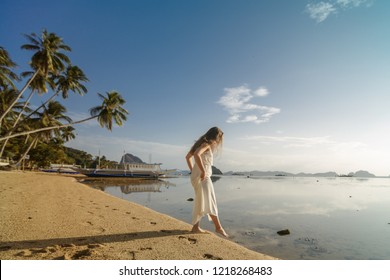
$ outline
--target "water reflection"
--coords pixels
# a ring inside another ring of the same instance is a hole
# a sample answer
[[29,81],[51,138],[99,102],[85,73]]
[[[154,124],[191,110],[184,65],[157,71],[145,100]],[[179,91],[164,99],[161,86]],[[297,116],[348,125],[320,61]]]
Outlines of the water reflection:
[[161,192],[163,188],[167,189],[170,187],[175,186],[175,184],[168,181],[158,180],[127,180],[129,179],[113,180],[108,179],[104,180],[85,180],[82,182],[94,188],[103,191],[107,190],[105,189],[114,187],[119,188],[123,194],[139,193],[152,192]]
[[[390,210],[390,179],[384,178],[367,179],[347,178],[254,177],[234,176],[215,176],[213,179],[221,220],[225,228],[231,236],[231,240],[257,251],[285,259],[390,259],[390,220],[388,214]],[[145,206],[183,221],[190,223],[193,203],[187,199],[194,196],[189,176],[156,181],[130,182],[129,181],[101,182],[94,181],[90,185],[113,195]],[[277,231],[289,228],[291,234],[286,236],[278,236]],[[205,220],[201,226],[208,230],[214,231],[214,227]]]
[[219,176],[211,176],[211,179],[213,183],[214,183],[220,180],[222,178]]

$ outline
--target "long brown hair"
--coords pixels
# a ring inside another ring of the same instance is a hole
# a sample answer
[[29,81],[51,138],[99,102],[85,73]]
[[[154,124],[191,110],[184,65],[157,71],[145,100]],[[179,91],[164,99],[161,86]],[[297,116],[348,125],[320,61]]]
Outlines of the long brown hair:
[[200,147],[204,144],[213,145],[214,150],[215,149],[219,148],[222,144],[223,140],[223,133],[221,129],[217,127],[212,127],[203,135],[195,142],[190,151],[190,153],[193,153]]

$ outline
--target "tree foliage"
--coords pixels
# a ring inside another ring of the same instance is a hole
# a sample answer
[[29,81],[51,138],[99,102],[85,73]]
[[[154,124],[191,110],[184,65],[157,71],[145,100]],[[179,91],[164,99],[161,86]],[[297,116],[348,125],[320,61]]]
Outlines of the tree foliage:
[[[82,96],[88,92],[85,84],[89,80],[81,69],[72,63],[66,53],[71,51],[70,47],[64,43],[62,38],[53,33],[44,30],[40,35],[33,33],[25,36],[28,43],[21,46],[22,49],[33,52],[29,65],[30,69],[18,75],[14,72],[16,64],[11,58],[7,50],[0,46],[0,157],[7,157],[19,163],[29,154],[30,162],[38,166],[44,166],[50,163],[72,163],[82,165],[91,165],[96,160],[84,154],[82,158],[69,156],[69,149],[64,147],[65,142],[75,138],[73,126],[95,118],[102,127],[112,130],[114,123],[120,126],[126,121],[128,112],[124,107],[125,102],[120,93],[113,91],[106,92],[106,95],[98,94],[103,103],[90,109],[91,117],[81,120],[73,121],[67,114],[67,110],[59,101],[54,99],[60,95],[65,100],[72,92]],[[34,93],[38,93],[41,98],[41,106],[33,110],[29,102]],[[16,85],[25,79],[25,84],[19,91]],[[30,89],[30,93],[26,99],[24,94],[27,89]],[[104,164],[113,164],[110,160]],[[51,91],[50,97],[45,96]]]

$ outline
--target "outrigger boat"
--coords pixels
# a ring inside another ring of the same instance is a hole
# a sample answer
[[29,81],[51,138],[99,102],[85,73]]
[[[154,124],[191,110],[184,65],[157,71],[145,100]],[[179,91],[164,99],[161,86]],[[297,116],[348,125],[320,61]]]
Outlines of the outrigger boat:
[[81,168],[73,169],[85,175],[91,177],[121,177],[155,179],[170,172],[165,171],[165,172],[161,170],[161,163],[150,164],[142,163],[126,163],[123,169],[102,169],[98,168],[94,169],[88,168]]
[[46,172],[53,173],[72,174],[76,174],[80,173],[76,170],[74,170],[80,167],[80,166],[64,164],[50,164],[50,167],[45,169],[40,169],[41,171]]

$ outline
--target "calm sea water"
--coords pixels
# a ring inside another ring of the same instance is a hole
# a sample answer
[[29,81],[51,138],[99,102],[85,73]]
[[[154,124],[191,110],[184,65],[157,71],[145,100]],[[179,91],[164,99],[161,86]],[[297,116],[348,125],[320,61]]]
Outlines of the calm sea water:
[[[217,198],[220,219],[231,240],[253,250],[284,259],[331,259],[335,260],[352,259],[383,259],[390,260],[390,178],[364,178],[260,177],[221,176],[216,178],[214,185]],[[133,185],[125,181],[112,183],[90,183],[92,187],[97,187],[112,195],[131,201],[190,223],[193,202],[187,200],[194,197],[193,190],[188,177],[182,177]],[[213,231],[213,226],[205,216],[201,224],[203,228]],[[277,232],[286,229],[290,231],[289,235],[279,236]]]

